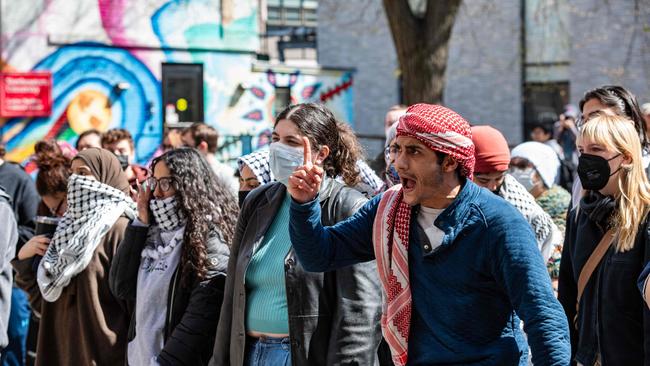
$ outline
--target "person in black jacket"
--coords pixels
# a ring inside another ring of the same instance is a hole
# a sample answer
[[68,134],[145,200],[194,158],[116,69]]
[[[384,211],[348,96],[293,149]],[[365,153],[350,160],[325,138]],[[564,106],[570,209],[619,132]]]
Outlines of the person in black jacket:
[[31,238],[34,234],[34,218],[36,215],[40,199],[33,181],[20,165],[4,160],[4,147],[0,145],[0,183],[5,189],[6,193],[10,196],[11,205],[16,217],[19,234],[19,241],[16,250],[16,254],[21,246]]
[[[319,194],[325,224],[332,225],[354,214],[367,200],[363,194],[351,188],[359,181],[356,149],[347,145],[332,113],[322,105],[307,103],[287,107],[276,119],[270,149],[270,168],[277,182],[266,184],[251,191],[244,201],[231,249],[224,303],[220,317],[211,365],[291,365],[295,366],[344,365],[373,365],[377,363],[377,349],[380,340],[381,292],[374,262],[364,263],[325,273],[309,273],[298,263],[289,234],[289,205],[291,198],[287,193],[286,184],[295,167],[303,164],[303,146],[313,146],[314,163],[322,166],[328,172]],[[347,187],[332,178],[341,176]]]
[[[648,213],[650,209],[650,186],[644,170],[640,139],[632,121],[624,117],[599,114],[584,125],[577,141],[580,154],[578,172],[584,190],[580,204],[572,210],[568,218],[559,278],[559,299],[563,306],[571,327],[572,348],[574,360],[580,365],[650,365],[650,311],[644,304],[642,297],[637,288],[637,279],[650,258],[650,235],[648,224]],[[586,264],[601,243],[606,250],[589,277],[586,268],[590,268]],[[586,283],[582,295],[579,299],[579,282]],[[581,276],[588,281],[580,281]]]
[[[34,220],[40,200],[33,181],[20,165],[4,160],[6,150],[4,145],[0,144],[0,185],[4,187],[10,198],[10,203],[15,215],[18,227],[18,241],[14,247],[15,255],[34,235],[35,224]],[[11,295],[12,301],[8,329],[9,344],[2,353],[0,360],[3,364],[18,365],[24,365],[27,354],[26,344],[29,327],[30,309],[27,294],[21,289],[14,285]]]
[[153,174],[139,190],[138,205],[138,218],[130,224],[112,263],[110,274],[110,288],[117,297],[128,300],[135,300],[135,308],[129,331],[127,357],[129,365],[206,365],[210,357],[224,290],[226,269],[229,253],[228,243],[232,240],[238,210],[237,203],[225,184],[218,179],[196,149],[182,148],[167,152],[152,161]]

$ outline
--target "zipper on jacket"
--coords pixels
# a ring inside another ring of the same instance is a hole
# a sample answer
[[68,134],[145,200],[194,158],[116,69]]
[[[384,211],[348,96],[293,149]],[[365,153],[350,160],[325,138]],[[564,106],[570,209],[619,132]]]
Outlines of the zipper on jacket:
[[172,319],[173,307],[177,278],[179,271],[178,267],[174,274],[174,275],[172,279],[172,288],[171,295],[169,299],[168,308],[168,314],[167,321],[165,325],[165,339],[169,338],[168,337],[169,329],[168,329]]
[[603,258],[598,266],[599,271],[598,276],[598,285],[596,288],[597,293],[596,297],[597,301],[596,306],[596,315],[595,319],[596,327],[596,343],[597,347],[596,358],[596,364],[599,359],[601,360],[600,364],[602,364],[603,354],[602,342],[601,337],[602,332],[601,331],[601,298],[602,290],[603,278],[605,274],[606,267],[611,263],[611,255],[609,249],[605,255],[608,258]]
[[289,269],[295,270],[296,261],[291,258],[293,249],[293,245],[289,250],[283,261],[284,266],[285,288],[285,296],[287,303],[287,314],[289,334],[290,352],[290,357],[292,364],[297,364],[297,360],[294,356],[297,351],[296,348],[300,347],[296,338],[295,337],[295,332],[291,332],[291,316],[289,312],[290,308],[289,304],[290,304],[289,298],[290,294],[289,289],[289,282],[287,278]]

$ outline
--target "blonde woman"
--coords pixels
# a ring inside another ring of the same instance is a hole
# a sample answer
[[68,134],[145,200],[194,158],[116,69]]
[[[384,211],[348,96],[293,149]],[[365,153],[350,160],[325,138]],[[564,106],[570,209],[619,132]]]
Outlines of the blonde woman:
[[573,209],[568,218],[559,279],[559,299],[565,309],[572,331],[572,354],[578,365],[642,365],[650,363],[650,312],[645,306],[636,285],[638,277],[647,262],[650,254],[647,217],[650,206],[650,186],[644,170],[640,139],[632,121],[621,116],[597,115],[584,126],[577,140],[577,145],[580,152],[578,171],[584,190],[579,206]]

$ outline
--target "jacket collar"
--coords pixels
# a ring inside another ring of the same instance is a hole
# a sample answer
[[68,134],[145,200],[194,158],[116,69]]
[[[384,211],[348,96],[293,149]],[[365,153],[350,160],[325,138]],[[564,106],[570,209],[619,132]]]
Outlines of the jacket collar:
[[[259,207],[255,208],[254,213],[256,222],[255,226],[257,229],[256,240],[263,236],[268,230],[273,221],[273,218],[280,208],[287,193],[286,185],[278,182],[268,183],[269,186],[264,193],[266,199],[262,201]],[[325,177],[321,185],[318,197],[320,204],[329,197],[333,187],[333,179]]]
[[448,245],[452,243],[464,228],[473,202],[475,201],[480,192],[480,188],[470,180],[466,179],[462,184],[462,188],[458,195],[454,200],[439,216],[433,224],[445,232],[445,236],[441,245]]
[[330,195],[333,189],[334,185],[334,179],[328,177],[324,177],[321,187],[319,191],[319,202],[322,204]]
[[256,221],[254,228],[256,228],[255,238],[256,242],[266,233],[273,221],[272,219],[279,210],[286,193],[286,188],[281,182],[268,183],[269,187],[264,191],[265,200],[260,200],[260,206],[253,208],[252,212]]

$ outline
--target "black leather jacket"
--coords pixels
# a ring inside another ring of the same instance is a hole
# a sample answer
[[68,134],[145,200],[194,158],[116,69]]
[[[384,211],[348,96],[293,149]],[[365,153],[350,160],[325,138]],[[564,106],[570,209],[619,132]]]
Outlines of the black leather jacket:
[[[293,366],[344,365],[373,365],[377,363],[376,352],[380,340],[381,294],[374,261],[352,266],[336,271],[324,273],[307,273],[298,262],[293,248],[285,258],[285,277],[291,347],[291,360]],[[210,365],[243,365],[245,354],[245,338],[246,290],[244,282],[247,266],[255,248],[262,240],[287,194],[285,186],[280,183],[273,183],[261,187],[251,192],[244,203],[240,214],[234,241],[231,250],[224,304],[222,308],[213,355]],[[319,194],[322,211],[322,220],[325,225],[332,225],[354,214],[367,200],[362,194],[331,179],[323,181]]]
[[[205,280],[201,281],[194,279],[189,286],[181,282],[181,262],[176,268],[169,286],[164,335],[165,344],[157,360],[160,365],[206,365],[212,354],[211,346],[214,341],[219,313],[223,298],[226,265],[230,248],[215,237],[207,241],[208,272]],[[110,289],[116,297],[135,303],[136,297],[138,272],[140,267],[141,253],[146,243],[148,227],[132,225],[127,226],[124,238],[111,263],[109,278]],[[128,333],[128,341],[135,339],[135,311],[133,311]]]

